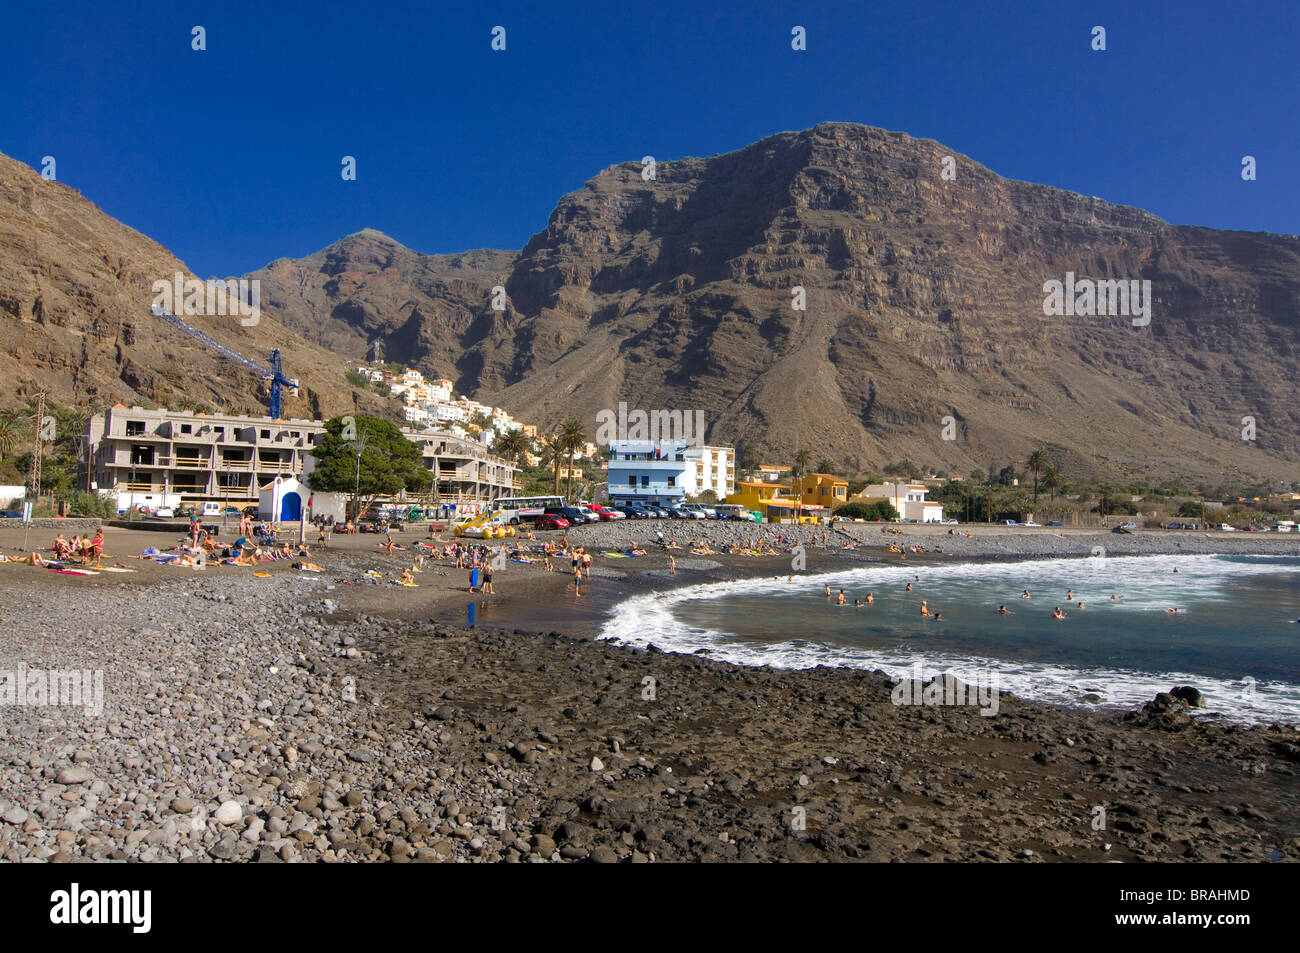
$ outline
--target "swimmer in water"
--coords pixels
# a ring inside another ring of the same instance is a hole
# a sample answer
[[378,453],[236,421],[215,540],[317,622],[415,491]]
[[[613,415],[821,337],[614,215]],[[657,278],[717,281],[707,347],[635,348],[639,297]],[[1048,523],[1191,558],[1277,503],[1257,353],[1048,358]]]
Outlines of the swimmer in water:
[[874,594],[869,592],[866,598],[866,604],[874,604]]
[[999,614],[1009,614],[1009,611],[1005,605],[1005,604],[999,606],[997,610]]
[[934,621],[938,622],[941,618],[941,613],[935,612],[933,616]]
[[859,599],[855,598],[854,602],[854,606],[857,607],[861,607],[864,603]]
[[846,598],[845,593],[843,589],[840,589],[836,600],[838,605],[842,605],[846,604]]
[[1179,611],[1179,609],[1175,607],[1168,607],[1165,611],[1170,614],[1177,614]]
[[926,601],[923,600],[920,607],[920,614],[923,616],[928,616],[931,614],[929,609],[928,609]]
[[1027,599],[1031,598],[1029,590],[1026,589],[1022,592],[1021,597],[1023,599]]
[[1066,617],[1061,608],[1059,606],[1054,609],[1052,614],[1053,618],[1058,620],[1062,620]]
[[1085,607],[1084,602],[1080,601],[1076,603],[1076,608],[1081,610],[1085,609]]
[[1073,589],[1067,589],[1067,601],[1073,601]]
[[1110,601],[1119,601],[1120,597],[1118,595],[1112,594],[1110,598]]
[[907,583],[909,584],[906,584],[905,591],[909,592],[913,591],[913,587],[911,583]]
[[829,597],[832,595],[830,586],[827,583],[824,588],[824,592],[827,597]]
[[1177,567],[1174,567],[1173,572],[1174,573],[1179,573],[1179,571]]

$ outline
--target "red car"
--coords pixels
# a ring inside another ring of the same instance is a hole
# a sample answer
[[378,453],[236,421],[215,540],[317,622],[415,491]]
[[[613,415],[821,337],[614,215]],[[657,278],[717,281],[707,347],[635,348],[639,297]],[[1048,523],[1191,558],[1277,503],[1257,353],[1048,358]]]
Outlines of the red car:
[[599,504],[583,504],[589,509],[596,513],[601,521],[609,521],[624,518],[624,514],[611,510]]
[[562,517],[547,514],[537,517],[535,524],[536,528],[540,530],[547,529],[561,530],[569,528],[570,522],[566,519]]

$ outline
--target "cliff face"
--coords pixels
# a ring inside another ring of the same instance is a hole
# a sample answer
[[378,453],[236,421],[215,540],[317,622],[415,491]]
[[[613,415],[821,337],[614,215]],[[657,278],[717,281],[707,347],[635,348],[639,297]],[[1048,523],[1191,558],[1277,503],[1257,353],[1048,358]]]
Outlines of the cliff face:
[[[378,338],[387,357],[455,378],[461,389],[549,426],[573,415],[594,431],[595,414],[620,402],[647,409],[704,409],[714,441],[747,441],[787,456],[799,448],[863,469],[904,458],[956,473],[1018,459],[1047,445],[1071,474],[1267,474],[1293,478],[1300,451],[1300,397],[1296,382],[1300,287],[1300,241],[1289,237],[1171,226],[1145,212],[1046,187],[1007,180],[956,154],[950,180],[943,175],[948,150],[933,142],[855,125],[824,124],[803,132],[780,134],[728,155],[658,163],[654,180],[644,182],[637,162],[612,167],[560,201],[546,226],[515,256],[494,252],[422,257],[375,233],[361,233],[301,262],[281,261],[261,273],[284,320],[304,331],[314,322],[323,343],[344,342],[354,356]],[[1044,316],[1045,281],[1080,278],[1151,281],[1151,323],[1135,328],[1129,316]],[[509,293],[505,312],[490,309],[490,288],[500,283]],[[1244,416],[1256,418],[1256,441],[1240,439]],[[806,311],[792,308],[793,287],[805,289]]]
[[[180,329],[151,314],[154,281],[172,280],[176,272],[193,279],[188,268],[161,246],[111,218],[68,186],[45,180],[31,168],[0,155],[0,348],[8,359],[0,363],[0,405],[12,405],[38,390],[71,405],[112,404],[172,405],[186,400],[218,410],[266,414],[266,390],[258,375],[222,357]],[[289,332],[264,309],[256,326],[243,326],[240,315],[185,317],[186,322],[258,363],[266,363],[273,348],[280,348],[286,373],[301,380],[300,397],[284,397],[283,416],[310,416],[384,407],[378,395],[358,392],[347,383],[339,358]]]

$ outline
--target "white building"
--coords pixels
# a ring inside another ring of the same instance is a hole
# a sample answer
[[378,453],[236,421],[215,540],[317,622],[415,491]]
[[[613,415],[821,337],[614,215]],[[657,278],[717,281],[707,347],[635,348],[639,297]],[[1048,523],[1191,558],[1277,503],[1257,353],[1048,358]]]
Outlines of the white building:
[[870,503],[883,501],[891,504],[898,512],[902,519],[920,522],[935,522],[943,519],[943,505],[938,503],[927,501],[926,497],[929,488],[924,483],[904,482],[868,485],[859,493],[850,498],[849,502]]
[[735,451],[732,447],[696,446],[686,448],[684,452],[687,467],[684,477],[687,496],[693,496],[712,490],[719,502],[735,492]]

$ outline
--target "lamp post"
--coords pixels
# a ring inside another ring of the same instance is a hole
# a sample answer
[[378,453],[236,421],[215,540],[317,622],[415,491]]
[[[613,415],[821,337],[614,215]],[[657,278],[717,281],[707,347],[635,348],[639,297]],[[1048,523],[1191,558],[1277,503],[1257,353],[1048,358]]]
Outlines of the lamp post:
[[356,456],[356,465],[354,491],[354,517],[359,531],[360,520],[359,497],[359,483],[361,458],[367,443],[366,432],[360,431],[357,437],[353,442]]
[[227,457],[225,464],[226,479],[223,488],[223,514],[222,525],[224,529],[228,522],[229,496],[231,465],[231,461]]

